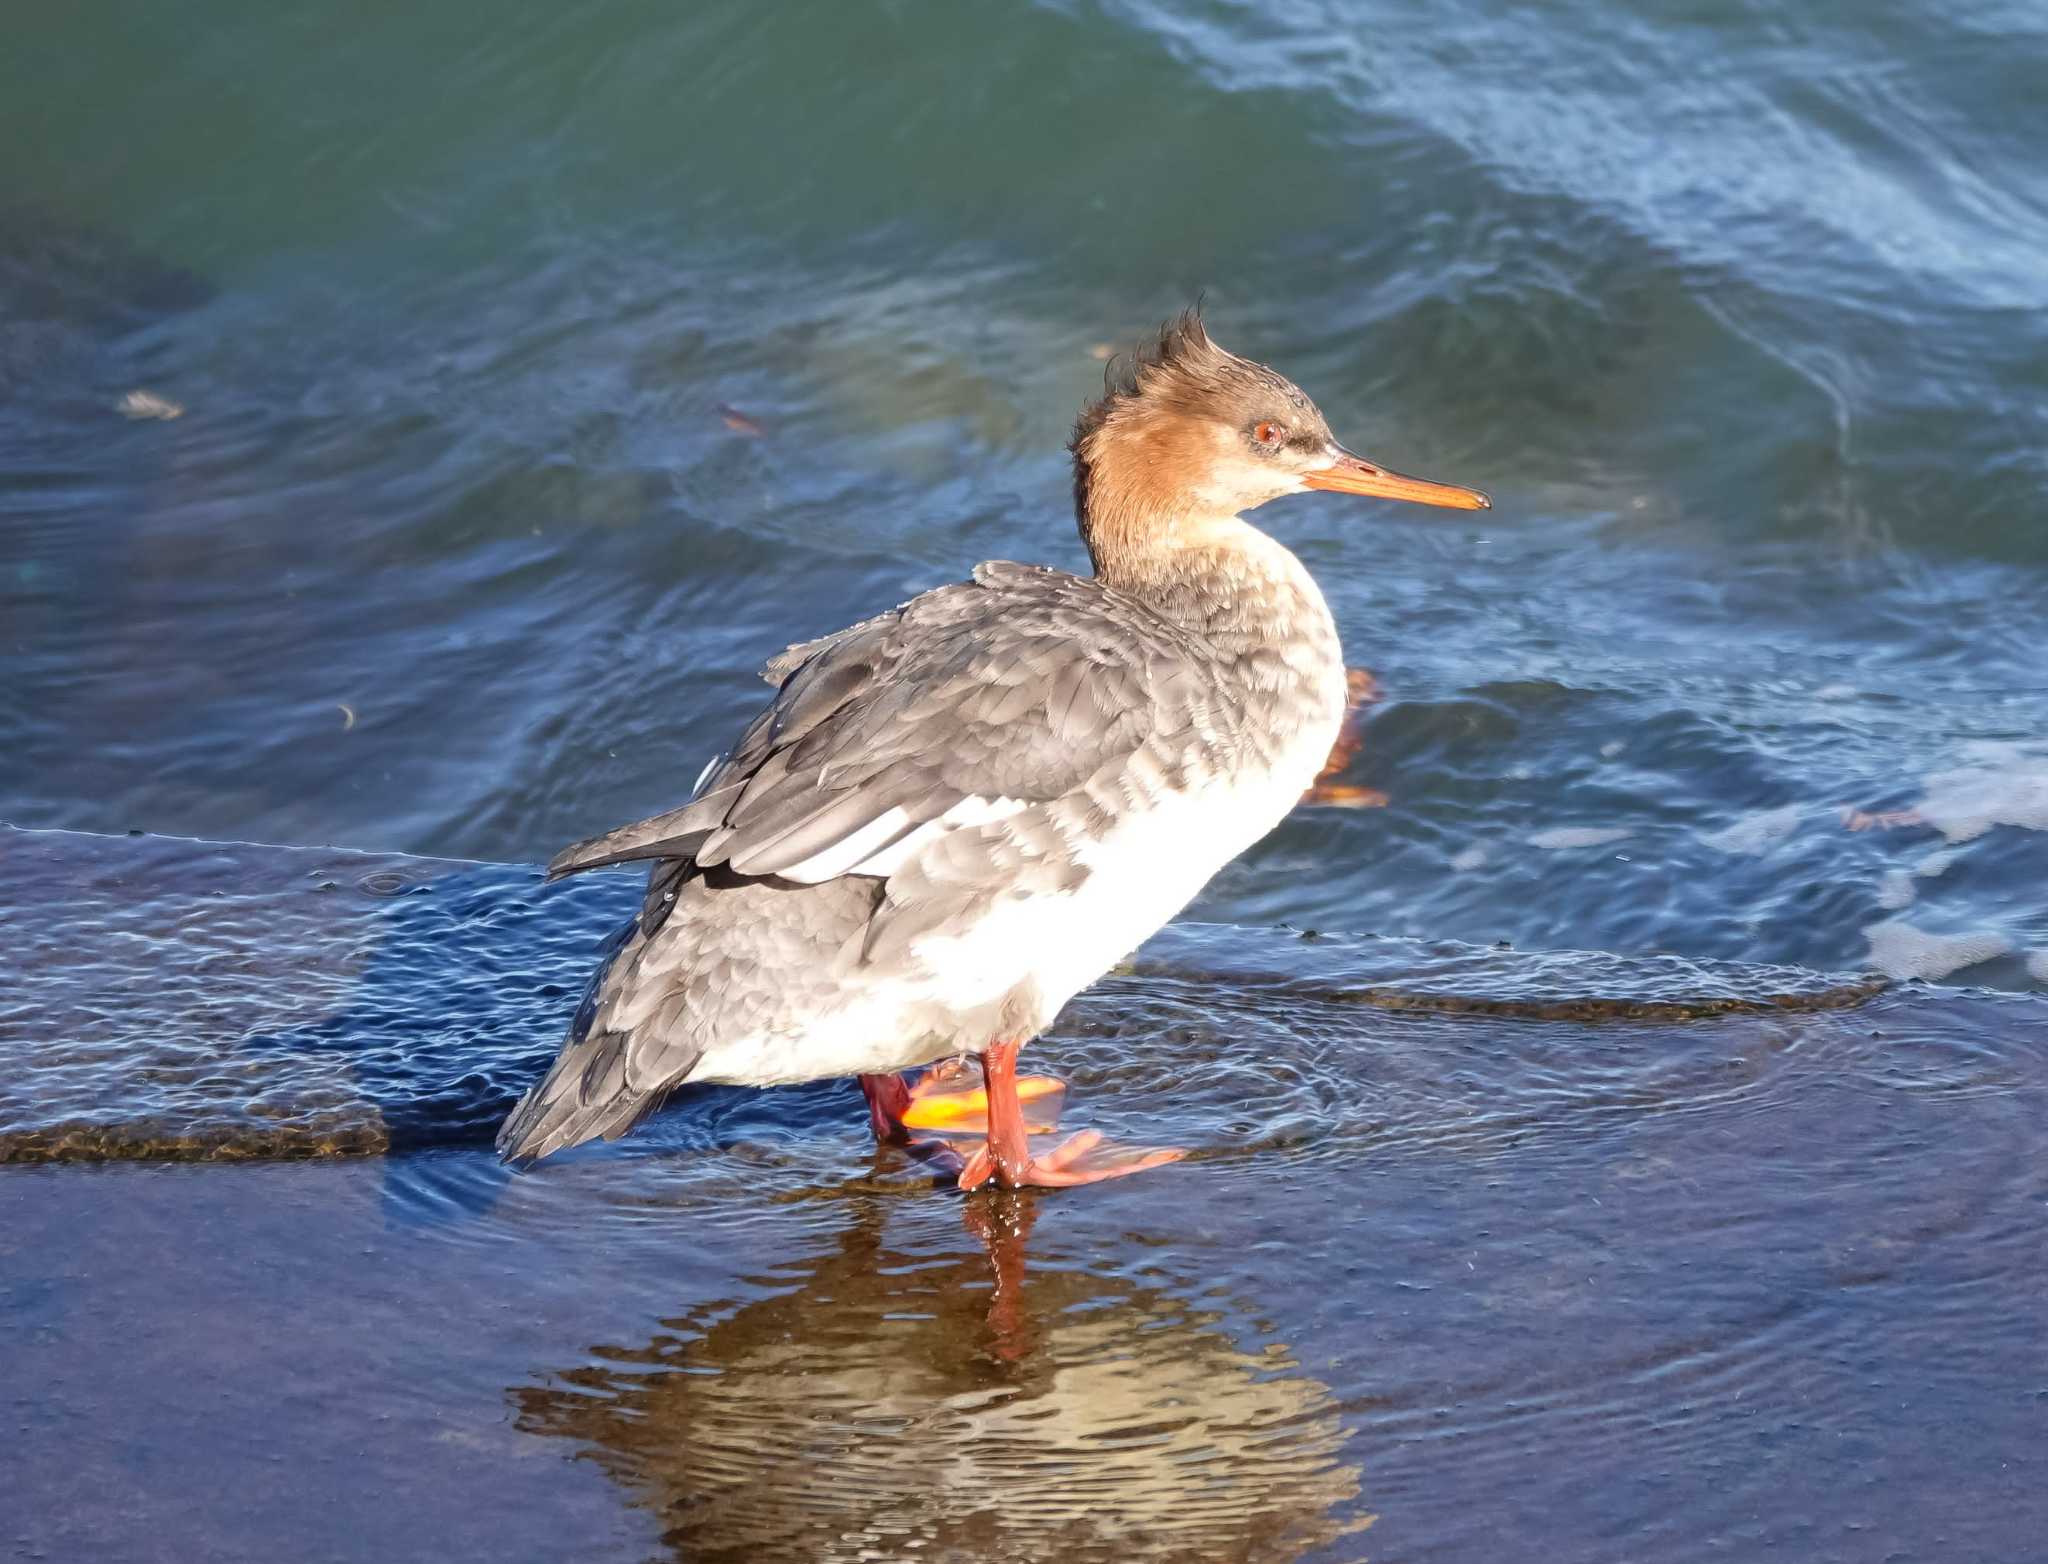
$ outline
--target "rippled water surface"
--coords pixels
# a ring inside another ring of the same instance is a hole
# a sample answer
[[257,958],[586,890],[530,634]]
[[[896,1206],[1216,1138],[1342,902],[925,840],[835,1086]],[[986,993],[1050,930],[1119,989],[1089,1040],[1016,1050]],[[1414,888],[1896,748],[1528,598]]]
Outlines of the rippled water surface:
[[2037,996],[1758,967],[1179,924],[1079,1001],[1037,1057],[1073,1083],[1067,1123],[1191,1151],[1157,1175],[1056,1197],[956,1196],[901,1152],[876,1152],[850,1085],[694,1092],[628,1142],[509,1176],[489,1153],[490,1126],[545,1058],[590,946],[634,900],[625,878],[543,887],[529,868],[159,839],[0,833],[12,904],[0,933],[27,957],[2,1019],[14,1040],[0,1113],[0,1317],[8,1335],[14,1535],[30,1557],[378,1557],[415,1551],[677,1558],[1487,1558],[1522,1537],[1565,1557],[1709,1557],[1774,1545],[1813,1558],[2022,1556],[2038,1525],[2042,1212],[2048,1193],[2048,1008]]
[[[53,1558],[482,1556],[873,1557],[1499,1558],[2023,1557],[2042,1528],[2043,1096],[2048,997],[2048,24],[2038,6],[1482,0],[913,4],[241,7],[200,0],[106,15],[32,7],[0,48],[0,762],[0,1045],[0,1316],[12,1547]],[[1041,1045],[1076,1087],[1069,1119],[1194,1154],[1143,1180],[1049,1199],[960,1201],[867,1147],[850,1087],[696,1094],[627,1145],[507,1180],[487,1158],[488,1126],[548,1055],[628,876],[543,890],[531,869],[569,838],[672,804],[761,699],[764,657],[996,556],[1078,565],[1061,443],[1106,354],[1203,289],[1216,336],[1298,378],[1358,449],[1494,494],[1481,518],[1303,496],[1260,514],[1311,565],[1380,697],[1346,778],[1387,807],[1300,810]]]

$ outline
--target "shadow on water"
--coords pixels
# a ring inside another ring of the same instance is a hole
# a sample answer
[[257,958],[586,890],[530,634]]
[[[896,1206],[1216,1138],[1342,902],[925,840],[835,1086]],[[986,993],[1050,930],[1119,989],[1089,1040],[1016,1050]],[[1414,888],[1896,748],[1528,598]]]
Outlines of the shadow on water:
[[[27,986],[11,1016],[19,1069],[0,1085],[0,1162],[148,1159],[232,1160],[386,1154],[388,1213],[399,1223],[468,1221],[487,1212],[508,1175],[491,1157],[434,1155],[438,1149],[486,1147],[509,1107],[552,1058],[602,939],[639,901],[628,876],[547,886],[532,869],[311,849],[0,830],[0,858],[12,888],[0,924]],[[848,1088],[829,1082],[768,1093],[700,1087],[663,1140],[711,1148],[755,1135],[798,1142],[846,1115]]]
[[0,1160],[302,1156],[378,1152],[483,1135],[553,1050],[550,1038],[581,980],[596,924],[575,914],[591,900],[569,897],[553,912],[533,873],[323,850],[283,850],[158,838],[3,832],[0,845],[12,892],[0,916],[24,981],[17,1046],[22,1067],[0,1091]]
[[825,1250],[777,1273],[770,1295],[723,1314],[701,1309],[667,1321],[643,1347],[593,1346],[586,1361],[511,1392],[523,1431],[574,1440],[655,1519],[675,1556],[689,1559],[949,1557],[1004,1559],[1292,1559],[1371,1524],[1352,1510],[1361,1488],[1329,1388],[1304,1374],[1279,1340],[1247,1352],[1232,1336],[1243,1324],[1164,1289],[1074,1267],[1033,1264],[1027,1251],[1039,1205],[1034,1196],[992,1195],[957,1207],[966,1231],[950,1243],[899,1202],[866,1190],[843,1201],[844,1226]]

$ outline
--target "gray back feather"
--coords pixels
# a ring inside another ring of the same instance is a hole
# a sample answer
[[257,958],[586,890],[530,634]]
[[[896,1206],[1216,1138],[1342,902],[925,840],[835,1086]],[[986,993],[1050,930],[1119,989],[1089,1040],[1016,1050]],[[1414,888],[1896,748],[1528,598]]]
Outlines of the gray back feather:
[[[1210,771],[1234,724],[1189,631],[1100,582],[1040,567],[998,562],[833,636],[792,647],[767,666],[778,692],[685,806],[570,847],[550,865],[553,875],[638,859],[675,859],[751,877],[806,873],[838,852],[885,864],[886,895],[864,937],[863,955],[878,960],[933,926],[987,904],[994,895],[1069,891],[1083,876],[1075,850],[1107,829],[1117,813],[1187,784],[1190,767]],[[960,806],[965,824],[919,836],[906,857],[886,851]]]

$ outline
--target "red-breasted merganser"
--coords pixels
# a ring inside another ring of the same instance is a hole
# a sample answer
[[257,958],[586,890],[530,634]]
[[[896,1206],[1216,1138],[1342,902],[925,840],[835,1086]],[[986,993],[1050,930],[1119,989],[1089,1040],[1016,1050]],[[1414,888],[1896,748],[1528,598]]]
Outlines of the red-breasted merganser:
[[1031,1153],[1015,1070],[1017,1054],[1068,1002],[1180,910],[1216,871],[1274,827],[1317,778],[1343,723],[1348,686],[1336,628],[1319,588],[1295,556],[1240,515],[1281,496],[1315,488],[1476,510],[1491,503],[1479,491],[1401,476],[1344,451],[1309,397],[1278,373],[1220,349],[1191,310],[1107,376],[1106,394],[1079,417],[1072,442],[1077,518],[1094,576],[998,561],[832,636],[790,647],[763,670],[778,692],[681,808],[570,846],[550,864],[550,876],[651,859],[647,897],[597,973],[556,1063],[509,1116],[496,1142],[506,1159],[531,1160],[596,1136],[620,1137],[684,1081],[766,1085],[861,1075],[879,1135],[895,1136],[909,1091],[893,1074],[952,1055],[979,1054],[986,1090],[986,1140],[959,1172],[960,1187],[1069,1185],[1134,1172],[1181,1155],[1176,1151],[1112,1152],[1087,1133],[1040,1157]]

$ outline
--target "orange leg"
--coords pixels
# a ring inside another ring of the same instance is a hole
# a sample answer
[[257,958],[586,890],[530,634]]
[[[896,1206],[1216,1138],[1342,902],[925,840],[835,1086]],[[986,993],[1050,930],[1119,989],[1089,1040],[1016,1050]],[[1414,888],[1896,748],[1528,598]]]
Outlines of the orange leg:
[[959,1188],[971,1191],[993,1178],[1002,1188],[1057,1187],[1094,1182],[1133,1173],[1182,1158],[1184,1150],[1168,1148],[1122,1151],[1103,1148],[1100,1132],[1083,1131],[1040,1159],[1032,1155],[1018,1087],[1015,1062],[1022,1043],[1015,1041],[995,1041],[981,1056],[987,1103],[987,1139],[959,1175]]
[[872,1129],[878,1144],[895,1146],[949,1174],[957,1174],[966,1164],[961,1150],[941,1136],[914,1134],[905,1117],[913,1105],[916,1090],[905,1076],[894,1074],[861,1074],[857,1078],[868,1106]]
[[[872,1129],[877,1143],[929,1150],[942,1144],[931,1136],[984,1135],[987,1127],[987,1095],[983,1088],[954,1085],[965,1072],[964,1058],[935,1064],[919,1078],[896,1074],[863,1074],[856,1077],[868,1105]],[[1055,1131],[1066,1084],[1053,1077],[1021,1077],[1015,1082],[1031,1133]]]
[[911,1104],[910,1087],[903,1077],[893,1074],[862,1074],[857,1078],[869,1109],[873,1132],[878,1143],[908,1145],[912,1138],[902,1116]]
[[[878,1142],[906,1144],[913,1130],[949,1135],[982,1135],[986,1132],[988,1099],[984,1088],[957,1084],[966,1069],[964,1058],[935,1064],[913,1083],[907,1075],[865,1075],[858,1077],[868,1102]],[[1066,1083],[1052,1077],[1029,1076],[1019,1078],[1016,1083],[1030,1129],[1035,1133],[1056,1130]]]
[[1381,790],[1332,781],[1347,768],[1363,746],[1363,709],[1378,700],[1380,693],[1375,677],[1366,669],[1347,669],[1347,707],[1339,735],[1314,784],[1303,796],[1302,803],[1355,808],[1382,807],[1390,801]]

